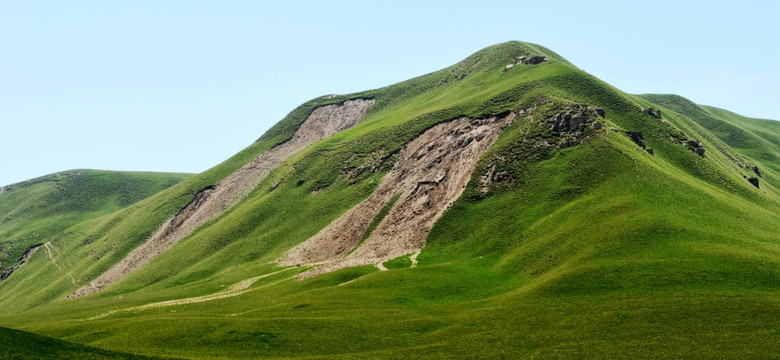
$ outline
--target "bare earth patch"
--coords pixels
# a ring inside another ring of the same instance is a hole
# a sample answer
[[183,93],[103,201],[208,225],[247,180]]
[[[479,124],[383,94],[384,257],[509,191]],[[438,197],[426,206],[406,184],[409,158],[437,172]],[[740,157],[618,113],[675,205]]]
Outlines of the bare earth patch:
[[[401,256],[414,253],[424,247],[427,235],[433,225],[462,193],[480,157],[496,140],[502,128],[514,120],[517,114],[511,113],[505,116],[474,120],[464,117],[434,126],[413,140],[404,147],[394,167],[384,178],[375,192],[311,238],[290,250],[277,261],[282,265],[320,265],[301,274],[300,278],[307,278],[346,267],[376,264]],[[364,242],[352,252],[381,208],[397,193],[402,193],[390,211]]]
[[322,139],[354,126],[368,112],[376,100],[372,99],[357,99],[338,104],[328,105],[316,108],[295,132],[291,139],[268,150],[216,184],[205,188],[195,195],[192,201],[164,223],[146,242],[132,251],[123,259],[97,278],[69,295],[66,300],[80,297],[94,293],[119,280],[142,267],[167,250],[207,221],[233,206],[246,196],[270,173],[290,156]]

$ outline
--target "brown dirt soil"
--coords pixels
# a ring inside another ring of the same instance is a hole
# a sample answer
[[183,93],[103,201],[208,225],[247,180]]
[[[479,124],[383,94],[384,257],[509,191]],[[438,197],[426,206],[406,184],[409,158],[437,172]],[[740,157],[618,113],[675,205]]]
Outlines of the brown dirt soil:
[[164,223],[146,242],[135,249],[123,259],[97,278],[66,297],[66,300],[76,298],[94,293],[121,279],[152,261],[155,257],[167,250],[207,221],[235,205],[253,190],[265,177],[290,156],[322,139],[341,131],[352,127],[361,120],[374,104],[375,99],[357,99],[347,101],[342,104],[327,105],[314,109],[308,117],[295,132],[291,139],[272,148],[245,165],[213,186],[206,187],[195,195],[192,201]]
[[[282,265],[321,265],[301,274],[302,279],[347,267],[381,263],[394,258],[419,251],[424,246],[427,235],[433,225],[462,193],[479,159],[498,137],[502,128],[515,119],[516,114],[511,113],[504,117],[473,120],[464,117],[434,126],[410,142],[402,149],[398,160],[391,171],[385,176],[376,191],[365,200],[348,211],[314,236],[290,250],[277,261]],[[391,210],[364,242],[351,253],[379,211],[396,193],[402,193]]]

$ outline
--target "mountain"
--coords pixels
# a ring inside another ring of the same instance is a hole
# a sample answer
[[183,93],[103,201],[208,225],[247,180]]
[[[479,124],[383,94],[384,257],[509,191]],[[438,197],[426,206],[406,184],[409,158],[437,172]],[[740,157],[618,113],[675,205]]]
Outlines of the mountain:
[[92,170],[74,170],[53,174],[0,188],[0,278],[4,279],[8,277],[36,251],[45,244],[46,251],[52,251],[50,241],[72,226],[116,211],[178,183],[191,175],[185,174],[126,172],[115,172]]
[[353,94],[322,96],[298,107],[247,148],[221,164],[126,207],[67,228],[47,242],[59,251],[50,254],[38,251],[0,285],[0,325],[114,351],[177,358],[254,358],[265,357],[402,358],[631,357],[770,357],[780,351],[780,122],[748,118],[671,95],[629,95],[595,78],[542,46],[510,41],[484,49],[448,68],[383,88]]

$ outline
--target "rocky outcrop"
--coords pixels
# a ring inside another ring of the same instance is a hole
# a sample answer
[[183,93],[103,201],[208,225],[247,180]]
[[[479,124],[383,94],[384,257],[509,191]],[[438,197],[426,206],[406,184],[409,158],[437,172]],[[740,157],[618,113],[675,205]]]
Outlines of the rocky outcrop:
[[0,270],[0,280],[4,280],[11,276],[13,272],[17,270],[27,262],[28,260],[43,244],[36,244],[27,248],[22,255],[19,261],[13,266],[9,268],[4,270]]
[[757,188],[759,188],[759,179],[755,177],[748,177],[747,179],[751,184]]
[[529,58],[525,58],[523,61],[524,64],[531,65],[536,65],[549,60],[547,57],[541,56],[533,56]]
[[654,153],[653,149],[649,148],[647,148],[645,139],[644,138],[643,133],[638,131],[626,131],[626,133],[632,141],[642,148],[646,150],[650,155],[654,155]]
[[[526,131],[530,132],[524,136],[522,147],[526,149],[528,153],[535,153],[543,149],[557,147],[561,149],[569,148],[578,145],[585,139],[604,127],[599,120],[605,115],[604,109],[580,104],[571,104],[564,107],[548,118],[541,118],[537,120],[533,120]],[[533,107],[525,110],[521,110],[520,114],[533,111]]]
[[[592,117],[596,116],[603,117],[605,113],[603,109],[594,107],[589,107],[585,105],[577,104],[568,107],[552,117],[552,130],[560,132],[578,131],[582,131],[592,123]],[[599,123],[598,127],[600,128],[601,124]]]
[[762,177],[761,173],[758,167],[758,166],[753,165],[755,166],[750,167],[752,168],[750,169],[754,171],[754,172],[759,178]]
[[627,134],[631,140],[643,149],[646,149],[646,143],[643,136],[643,133],[638,131],[626,131]]
[[688,148],[688,149],[692,151],[698,155],[703,158],[705,150],[702,143],[696,140],[690,139],[685,143]]
[[509,70],[513,68],[514,66],[514,64],[509,64],[505,66],[505,70]]
[[662,118],[660,110],[655,108],[645,108],[641,110],[644,112],[642,113],[644,113],[658,119],[660,119]]
[[[513,121],[516,115],[511,113],[503,116],[474,120],[464,117],[437,125],[426,131],[403,147],[393,168],[385,175],[377,189],[366,199],[306,241],[288,251],[278,262],[283,265],[321,265],[301,274],[303,278],[314,276],[346,267],[380,263],[397,257],[416,252],[424,246],[427,235],[433,225],[462,193],[480,157],[494,143],[503,127]],[[397,194],[401,194],[376,228],[360,243],[370,224],[381,210]]]
[[94,293],[119,280],[142,267],[183,239],[204,223],[233,206],[245,197],[272,171],[290,156],[315,143],[340,131],[353,127],[370,109],[374,103],[374,99],[357,99],[338,104],[328,105],[316,108],[299,127],[290,140],[273,147],[216,184],[205,188],[194,195],[193,200],[167,221],[145,242],[100,276],[71,294],[66,299],[76,298]]
[[[670,136],[670,140],[680,145],[685,146],[689,150],[693,152],[703,158],[705,153],[705,149],[703,145],[700,141],[693,139],[688,138],[684,133],[678,130]],[[738,166],[742,167],[742,165],[737,161]]]

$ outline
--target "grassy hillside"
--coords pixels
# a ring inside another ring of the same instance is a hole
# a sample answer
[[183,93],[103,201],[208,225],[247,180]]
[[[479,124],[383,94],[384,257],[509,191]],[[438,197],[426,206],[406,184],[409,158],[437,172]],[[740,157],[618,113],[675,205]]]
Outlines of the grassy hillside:
[[128,206],[155,193],[178,183],[191,175],[184,174],[98,171],[94,170],[74,170],[49,175],[4,187],[4,191],[0,196],[0,270],[13,267],[30,246],[45,243],[68,228],[78,223],[104,215]]
[[93,360],[126,359],[139,360],[152,358],[112,352],[93,348],[26,332],[4,328],[0,328],[0,337],[3,341],[0,344],[0,358],[8,360],[40,360],[69,359],[73,360],[86,359]]
[[[335,357],[341,358],[606,357],[770,357],[780,353],[780,189],[775,124],[747,118],[671,96],[629,96],[582,71],[543,47],[512,41],[485,49],[449,68],[381,89],[305,103],[252,145],[223,164],[126,208],[71,228],[52,242],[59,250],[53,261],[37,254],[0,288],[0,324],[111,350],[182,358]],[[346,269],[300,282],[293,277],[308,267],[279,268],[273,260],[316,233],[372,193],[405,144],[433,125],[463,116],[478,118],[525,110],[480,161],[463,195],[435,225],[414,268],[409,256],[386,262],[387,272],[370,266]],[[373,108],[357,126],[320,142],[290,158],[262,182],[244,201],[199,229],[126,280],[87,298],[64,302],[62,298],[119,260],[204,187],[211,185],[272,146],[286,139],[316,106],[360,97],[377,99]],[[584,131],[576,146],[540,146],[565,136],[543,122],[578,104],[604,108],[603,129]],[[505,69],[517,56],[545,55],[550,61]],[[748,165],[758,165],[762,173],[759,189],[746,180],[754,171]],[[628,132],[641,132],[649,153],[630,138]],[[243,291],[233,285],[266,274]],[[485,185],[480,179],[493,171],[502,174]],[[642,110],[651,107],[660,109],[661,120]],[[700,142],[704,157],[687,140]]]

